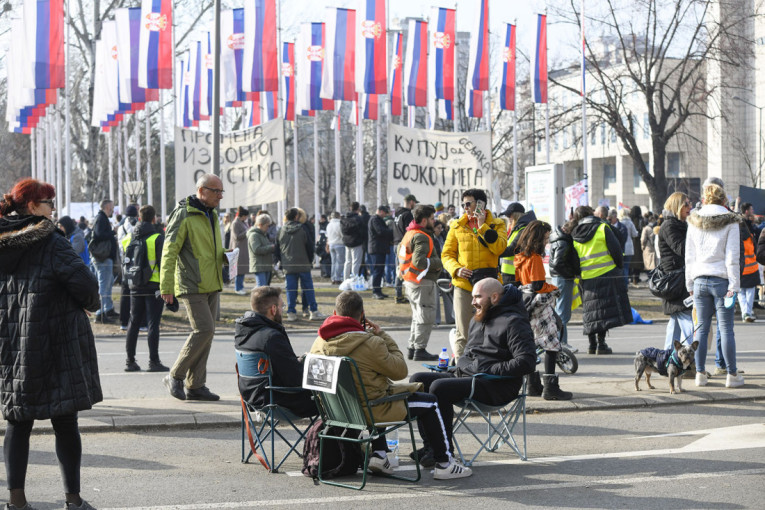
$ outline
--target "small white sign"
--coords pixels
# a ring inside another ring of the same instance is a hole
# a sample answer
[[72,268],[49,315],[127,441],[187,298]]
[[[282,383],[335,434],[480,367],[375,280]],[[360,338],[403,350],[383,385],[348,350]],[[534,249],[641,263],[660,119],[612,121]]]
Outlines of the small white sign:
[[335,394],[337,386],[338,376],[340,365],[342,358],[336,357],[308,354],[305,359],[302,387],[306,389],[320,391]]

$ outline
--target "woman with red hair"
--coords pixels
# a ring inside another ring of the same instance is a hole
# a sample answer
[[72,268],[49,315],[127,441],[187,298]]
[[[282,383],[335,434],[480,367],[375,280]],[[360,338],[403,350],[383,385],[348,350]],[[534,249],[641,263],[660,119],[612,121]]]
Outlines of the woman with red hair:
[[55,190],[51,184],[28,178],[20,181],[0,201],[0,398],[3,416],[7,423],[3,448],[7,483],[10,494],[9,509],[34,509],[27,503],[24,486],[28,463],[30,434],[35,420],[50,419],[55,433],[56,451],[64,482],[67,509],[89,509],[94,508],[80,498],[80,470],[82,447],[78,424],[78,411],[89,409],[102,399],[94,339],[85,310],[96,311],[100,306],[97,280],[52,220]]

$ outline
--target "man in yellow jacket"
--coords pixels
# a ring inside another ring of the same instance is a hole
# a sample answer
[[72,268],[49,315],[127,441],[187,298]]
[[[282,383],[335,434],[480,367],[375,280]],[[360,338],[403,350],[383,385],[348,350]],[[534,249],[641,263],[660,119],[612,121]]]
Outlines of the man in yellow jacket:
[[478,189],[469,189],[462,193],[462,204],[464,213],[461,217],[450,222],[450,228],[442,252],[442,260],[444,267],[451,276],[454,289],[454,308],[456,328],[456,337],[454,352],[456,359],[461,356],[467,343],[467,333],[473,311],[471,294],[474,284],[486,277],[497,278],[499,256],[504,252],[507,242],[506,226],[502,220],[493,217],[490,211],[486,211],[487,197],[485,191]]

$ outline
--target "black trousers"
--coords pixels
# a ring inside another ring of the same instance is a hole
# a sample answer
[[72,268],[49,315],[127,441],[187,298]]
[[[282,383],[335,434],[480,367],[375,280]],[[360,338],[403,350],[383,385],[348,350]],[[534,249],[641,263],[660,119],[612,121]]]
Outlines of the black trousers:
[[385,260],[386,254],[378,254],[370,254],[372,261],[372,267],[371,269],[373,277],[373,292],[378,294],[382,294],[382,282],[384,274],[385,268]]
[[[55,433],[55,448],[64,484],[65,493],[77,495],[80,491],[80,470],[82,451],[82,445],[78,425],[77,413],[51,418],[51,422]],[[24,421],[7,420],[4,442],[4,457],[8,490],[24,489],[29,457],[29,442],[34,420]]]
[[156,363],[160,362],[158,351],[161,315],[164,307],[164,301],[156,298],[153,290],[147,291],[138,290],[132,293],[130,300],[130,316],[126,338],[126,347],[127,359],[131,361],[135,361],[136,348],[139,329],[141,326],[148,323],[148,333],[147,331],[149,354],[149,358],[151,362]]
[[121,326],[127,326],[129,321],[131,310],[131,292],[129,286],[123,281],[121,287],[121,291],[119,309],[119,317]]

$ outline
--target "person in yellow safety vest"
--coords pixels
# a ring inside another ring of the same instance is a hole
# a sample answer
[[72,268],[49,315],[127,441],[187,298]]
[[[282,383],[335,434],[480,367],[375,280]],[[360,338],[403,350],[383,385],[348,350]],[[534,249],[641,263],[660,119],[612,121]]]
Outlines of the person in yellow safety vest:
[[519,235],[526,227],[530,222],[537,219],[533,210],[527,213],[523,205],[517,202],[512,202],[500,216],[506,216],[509,220],[507,242],[507,247],[500,257],[500,269],[502,276],[502,281],[503,285],[510,284],[516,284],[515,278],[514,255]]
[[[756,318],[753,312],[753,307],[755,291],[756,287],[760,284],[759,267],[755,254],[755,244],[753,234],[748,225],[745,221],[741,227],[742,242],[744,258],[742,267],[741,276],[740,291],[738,295],[738,299],[742,315],[742,320],[749,323],[755,322]],[[752,206],[749,204],[742,204],[742,211],[746,205]]]
[[435,208],[430,205],[417,205],[413,211],[413,220],[407,228],[399,246],[398,258],[400,275],[412,310],[412,316],[407,357],[416,361],[434,361],[439,358],[439,354],[429,353],[426,349],[435,320],[436,290],[436,281],[443,268],[441,260],[434,246],[434,222]]
[[139,329],[144,324],[148,325],[147,337],[149,350],[149,372],[166,372],[170,369],[161,363],[159,356],[159,328],[164,302],[158,294],[160,287],[160,264],[164,240],[164,235],[156,231],[155,223],[156,219],[156,211],[150,204],[140,207],[139,214],[139,221],[132,232],[123,239],[123,248],[126,249],[133,237],[144,240],[146,244],[149,265],[152,269],[151,277],[146,284],[131,288],[131,300],[130,315],[126,337],[126,351],[127,355],[125,372],[133,372],[142,370],[135,360],[137,340]]
[[632,322],[632,314],[625,280],[621,271],[623,264],[622,248],[616,236],[607,223],[593,215],[593,209],[587,206],[579,206],[574,213],[574,218],[570,221],[571,234],[577,255],[577,271],[580,276],[583,302],[583,325],[584,333],[589,339],[588,354],[612,354],[612,349],[604,342],[607,330]]

